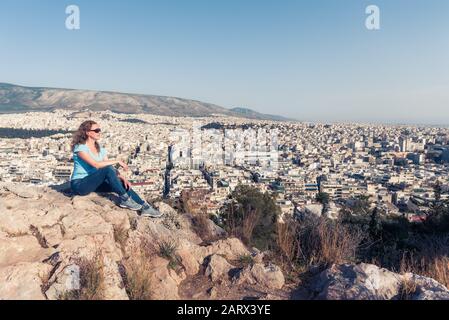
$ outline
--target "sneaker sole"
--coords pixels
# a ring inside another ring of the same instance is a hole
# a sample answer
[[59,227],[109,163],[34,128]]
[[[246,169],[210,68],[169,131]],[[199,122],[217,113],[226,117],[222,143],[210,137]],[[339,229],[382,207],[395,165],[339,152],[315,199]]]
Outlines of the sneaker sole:
[[131,208],[126,206],[120,205],[118,206],[125,209],[128,209],[134,211],[138,211],[142,209],[142,207],[138,208]]
[[149,218],[159,218],[163,217],[163,213],[162,215],[154,216],[146,214],[141,214],[140,217]]

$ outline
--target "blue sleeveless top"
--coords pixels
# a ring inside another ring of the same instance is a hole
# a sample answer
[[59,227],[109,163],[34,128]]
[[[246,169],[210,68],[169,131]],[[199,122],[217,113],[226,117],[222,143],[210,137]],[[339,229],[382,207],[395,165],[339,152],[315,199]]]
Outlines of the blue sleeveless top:
[[106,156],[107,152],[104,148],[100,148],[100,151],[98,156],[91,152],[88,146],[84,144],[79,144],[75,146],[73,153],[74,166],[74,170],[72,174],[71,180],[75,180],[82,179],[86,177],[96,171],[97,169],[93,167],[87,163],[78,156],[78,152],[85,152],[89,154],[94,160],[99,162],[104,160]]

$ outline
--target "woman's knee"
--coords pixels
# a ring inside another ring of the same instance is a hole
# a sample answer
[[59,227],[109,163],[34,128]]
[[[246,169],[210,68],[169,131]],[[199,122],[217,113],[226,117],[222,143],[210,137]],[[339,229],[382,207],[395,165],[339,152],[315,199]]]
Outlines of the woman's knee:
[[104,174],[109,175],[113,174],[116,175],[116,171],[114,167],[112,166],[106,166],[108,167],[104,167],[98,170],[101,170],[99,171],[106,173]]
[[111,165],[98,169],[101,171],[107,171],[105,172],[111,171],[115,172],[115,170],[112,165]]

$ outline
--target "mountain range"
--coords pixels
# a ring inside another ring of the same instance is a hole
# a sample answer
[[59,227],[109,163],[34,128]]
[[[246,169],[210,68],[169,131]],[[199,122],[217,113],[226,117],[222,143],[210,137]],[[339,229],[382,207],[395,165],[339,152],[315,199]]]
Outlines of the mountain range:
[[151,114],[165,116],[182,116],[199,117],[217,115],[231,116],[251,119],[285,121],[293,120],[280,116],[264,114],[245,108],[237,108],[229,109],[212,104],[198,101],[174,97],[101,91],[68,89],[37,87],[27,87],[5,83],[0,83],[0,113],[4,113],[38,111],[50,111],[56,109],[84,110],[99,111],[108,110],[119,113],[135,114],[140,113]]

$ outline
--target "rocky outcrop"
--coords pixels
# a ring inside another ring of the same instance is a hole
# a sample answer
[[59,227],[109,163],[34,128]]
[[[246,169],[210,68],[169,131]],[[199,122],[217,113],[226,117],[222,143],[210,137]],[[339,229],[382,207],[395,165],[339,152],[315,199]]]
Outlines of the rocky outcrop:
[[278,266],[271,264],[265,265],[261,263],[257,263],[244,269],[236,275],[236,283],[241,284],[246,283],[254,285],[259,285],[271,289],[280,289],[284,286],[285,282],[284,276],[281,270]]
[[38,262],[22,262],[15,264],[0,268],[0,300],[4,299],[25,300],[44,300],[45,298],[41,288],[44,276],[50,272],[53,266]]
[[[76,288],[85,261],[94,261],[98,272],[97,277],[102,280],[100,295],[93,298],[110,299],[148,298],[155,299],[287,299],[292,297],[280,268],[268,261],[268,255],[253,248],[249,250],[237,238],[225,238],[206,244],[194,231],[190,215],[180,213],[161,201],[155,205],[165,216],[160,219],[141,218],[134,212],[117,207],[109,196],[93,194],[85,197],[74,197],[48,187],[25,187],[20,185],[0,183],[0,299],[29,299],[36,300],[64,298],[66,293]],[[449,290],[435,280],[409,273],[402,275],[368,264],[335,265],[314,277],[306,288],[303,283],[301,297],[316,299],[347,299],[351,300],[398,299],[431,300],[449,299]],[[128,287],[131,274],[138,277],[144,277],[149,287],[149,295],[132,295]]]
[[400,299],[423,300],[445,300],[449,299],[449,290],[435,280],[409,273],[402,275],[390,271],[371,264],[366,264],[362,263],[357,265],[346,264],[340,265],[334,265],[317,276],[314,280],[312,286],[313,295],[315,299],[336,300],[396,300]]
[[[206,246],[193,230],[191,220],[188,215],[180,214],[165,203],[160,202],[154,205],[165,215],[162,219],[141,218],[134,212],[117,207],[108,195],[91,194],[85,197],[73,197],[49,187],[24,187],[18,184],[0,183],[0,284],[0,299],[59,299],[72,290],[81,261],[97,261],[103,282],[101,299],[128,299],[130,295],[126,288],[123,267],[133,260],[138,251],[147,256],[144,269],[151,284],[151,299],[167,299],[194,298],[199,295],[196,288],[190,297],[180,291],[181,284],[203,274],[206,267],[207,281],[230,281],[229,272],[233,268],[233,261],[237,261],[240,257],[249,255],[250,251],[236,238],[221,239]],[[268,291],[272,288],[279,288],[281,284],[279,273],[254,265],[249,273],[252,279],[244,284],[259,282]],[[161,254],[161,245],[172,246],[174,250]],[[211,297],[221,298],[214,293]],[[236,298],[242,298],[237,293]]]
[[216,281],[223,278],[224,277],[228,277],[229,271],[235,267],[228,263],[228,261],[220,255],[215,254],[210,257],[210,260],[207,267],[205,271],[205,275],[210,277],[212,281]]
[[71,198],[49,188],[27,187],[15,184],[0,184],[1,194],[0,223],[0,274],[2,285],[0,289],[0,299],[57,299],[64,291],[64,271],[78,259],[84,257],[91,257],[99,251],[103,260],[106,283],[105,288],[105,298],[122,299],[128,298],[121,284],[116,262],[123,258],[121,249],[114,239],[114,231],[116,227],[129,227],[128,213],[115,207],[113,203],[96,195],[83,198],[76,197]]

